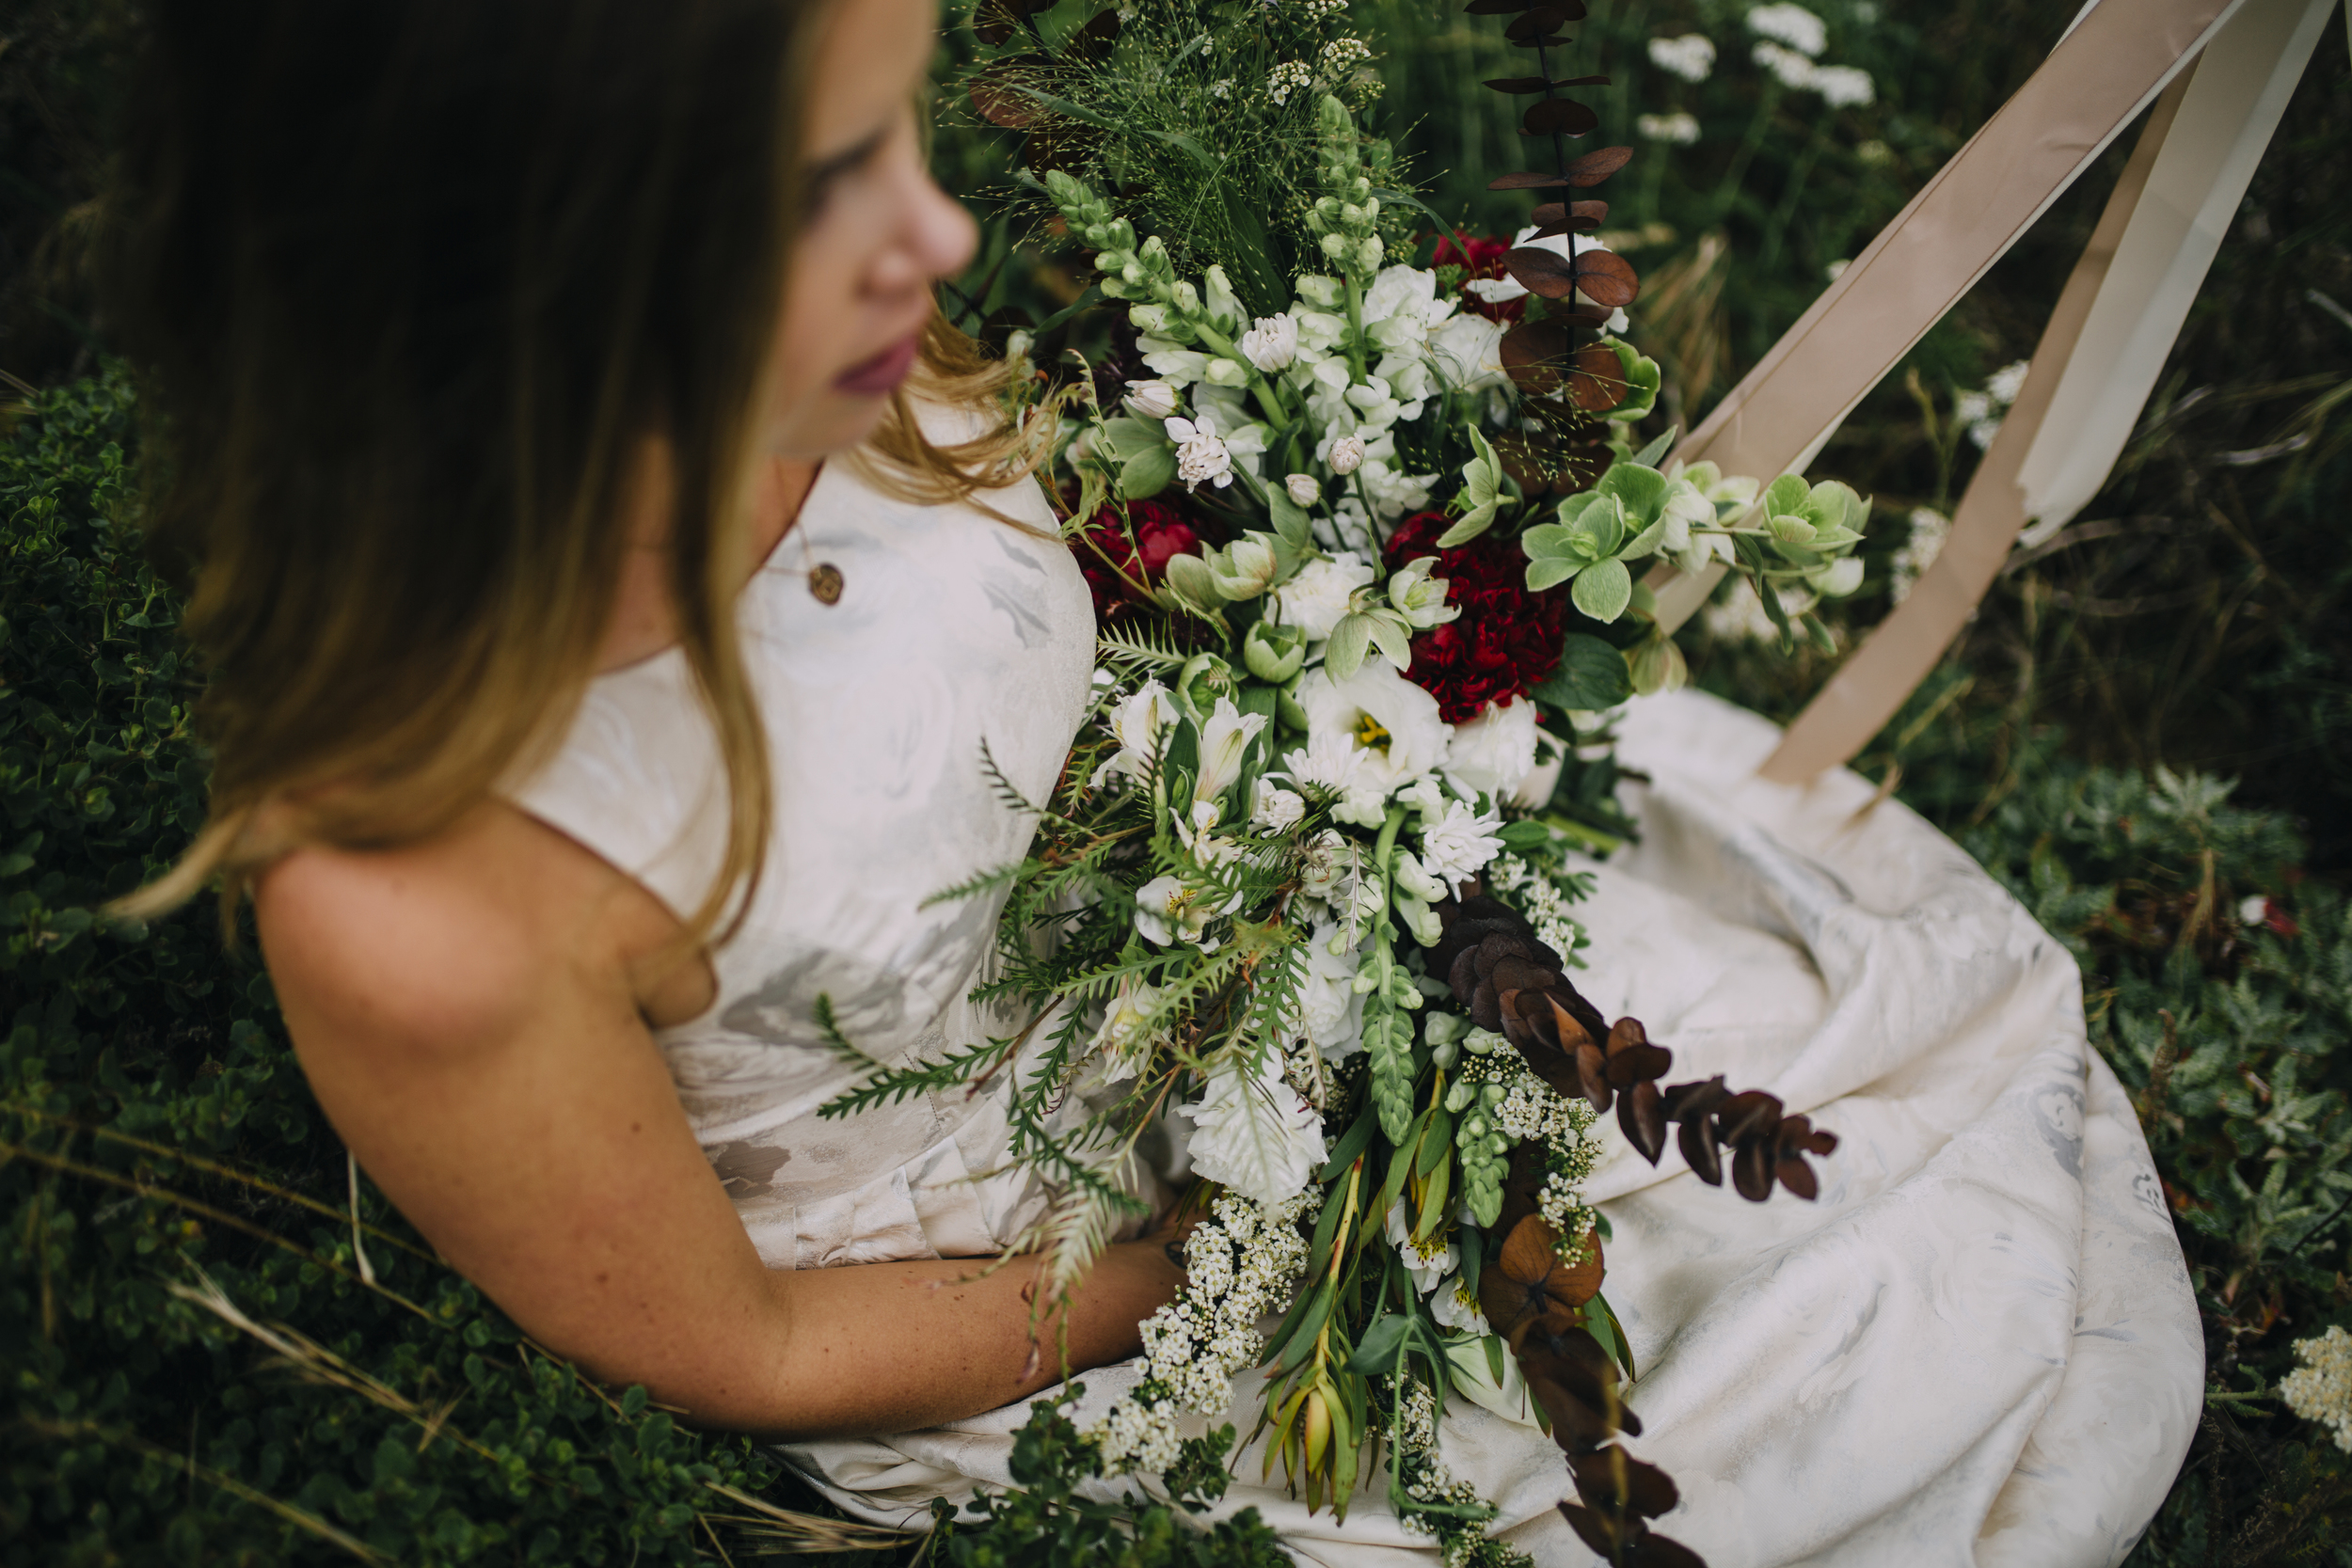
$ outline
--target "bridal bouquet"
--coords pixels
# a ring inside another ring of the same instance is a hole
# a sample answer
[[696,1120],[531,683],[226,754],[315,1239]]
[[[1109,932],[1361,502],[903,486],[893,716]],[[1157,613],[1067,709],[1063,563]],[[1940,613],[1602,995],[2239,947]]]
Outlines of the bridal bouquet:
[[[1617,1562],[1696,1562],[1645,1522],[1675,1505],[1673,1482],[1614,1441],[1640,1429],[1619,1390],[1637,1371],[1602,1290],[1608,1223],[1583,1200],[1606,1117],[1653,1164],[1671,1135],[1698,1177],[1762,1201],[1777,1184],[1807,1198],[1834,1136],[1718,1078],[1666,1085],[1673,1053],[1579,994],[1581,855],[1616,843],[1607,758],[1613,709],[1683,676],[1636,571],[1723,562],[1750,579],[1788,641],[1812,597],[1853,592],[1866,504],[1842,483],[1739,477],[1667,461],[1674,433],[1639,442],[1660,373],[1622,335],[1639,283],[1625,261],[1588,240],[1606,205],[1570,198],[1625,165],[1627,149],[1566,154],[1597,121],[1549,72],[1574,6],[1475,0],[1534,52],[1538,74],[1488,85],[1534,99],[1522,127],[1554,150],[1550,167],[1497,182],[1549,198],[1511,244],[1444,234],[1422,265],[1398,215],[1419,210],[1387,150],[1357,128],[1368,47],[1323,37],[1341,7],[1254,8],[1222,21],[1171,5],[1127,28],[1108,11],[1052,42],[1032,10],[983,11],[982,36],[1020,50],[984,67],[972,99],[992,120],[1025,131],[1058,231],[1084,247],[1116,322],[1104,365],[1044,366],[1024,383],[1032,417],[1056,421],[1052,473],[1101,623],[1095,703],[1050,800],[1029,857],[952,894],[1004,895],[1002,973],[983,993],[1023,1001],[1041,1022],[932,1064],[878,1072],[835,1109],[1011,1071],[1015,1151],[1058,1191],[1029,1248],[1062,1291],[1137,1204],[1119,1170],[1155,1127],[1186,1133],[1198,1209],[1183,1295],[1144,1324],[1143,1379],[1089,1434],[1105,1470],[1157,1475],[1199,1463],[1180,1422],[1242,1408],[1295,1489],[1342,1512],[1382,1465],[1395,1512],[1438,1536],[1449,1563],[1525,1560],[1483,1532],[1494,1510],[1444,1471],[1435,1435],[1454,1398],[1549,1431],[1565,1451],[1579,1500],[1561,1506],[1583,1540]],[[1271,240],[1229,268],[1167,221],[1147,235],[1109,191],[1136,184],[1114,123],[1085,102],[1120,71],[1158,83],[1208,72],[1196,106],[1293,157],[1306,185],[1285,208],[1291,271],[1269,292]]]

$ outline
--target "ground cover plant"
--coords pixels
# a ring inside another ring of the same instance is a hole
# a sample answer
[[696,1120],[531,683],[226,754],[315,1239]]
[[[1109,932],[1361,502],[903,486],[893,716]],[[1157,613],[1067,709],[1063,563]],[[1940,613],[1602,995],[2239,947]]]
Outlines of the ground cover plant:
[[[1086,1512],[1058,1497],[1013,1501],[925,1546],[833,1524],[745,1441],[691,1433],[628,1390],[596,1388],[544,1354],[431,1257],[349,1165],[301,1083],[256,967],[223,953],[207,911],[121,934],[77,912],[160,865],[194,825],[203,774],[183,723],[195,683],[174,650],[170,599],[143,570],[128,528],[134,442],[126,386],[100,366],[103,335],[59,249],[11,218],[6,367],[33,384],[0,451],[0,894],[8,916],[0,984],[0,1556],[12,1562],[716,1561],[839,1545],[884,1561],[1040,1562],[1078,1550],[1140,1562],[1237,1560],[1248,1542],[1202,1544],[1169,1510]],[[2343,412],[2352,376],[2352,104],[2342,19],[2330,25],[2118,477],[2081,519],[2005,575],[1956,656],[1858,763],[1977,853],[2082,958],[2091,1035],[2136,1097],[2175,1212],[2208,1331],[2209,1415],[2188,1464],[2133,1563],[2352,1562],[2352,1468],[2328,1433],[2275,1397],[2298,1341],[2350,1323],[2352,924],[2344,900],[2352,657],[2338,607],[2352,568],[2337,520],[2352,467]],[[1648,278],[1647,350],[1687,385],[1708,364],[1719,393],[1855,242],[1876,226],[2036,61],[2065,18],[2014,0],[1966,0],[1925,18],[1826,2],[1820,64],[1868,71],[1872,102],[1836,106],[1756,62],[1747,6],[1673,3],[1611,8],[1608,113],[1692,118],[1652,208],[1622,198]],[[1995,370],[2024,356],[2105,192],[2092,176],[1857,415],[1821,461],[1879,499],[1871,578],[1899,580],[1965,480]],[[12,168],[60,219],[89,198],[97,139],[75,105],[103,103],[120,6],[24,7],[0,66],[9,134],[43,150]],[[1426,0],[1359,1],[1367,33],[1388,37],[1386,107],[1415,128],[1398,145],[1470,223],[1484,178],[1441,109],[1489,71]],[[1753,617],[1726,603],[1682,639],[1700,682],[1786,718],[1887,601],[1866,595],[1838,625],[1841,654],[1756,658]],[[997,308],[1069,286],[1001,228],[992,240]],[[990,146],[951,123],[938,150],[959,190],[977,190]],[[1700,35],[1717,46],[1704,80],[1651,60],[1648,43]],[[1679,268],[1692,278],[1681,321],[1658,305]],[[1747,148],[1719,226],[1699,221]]]

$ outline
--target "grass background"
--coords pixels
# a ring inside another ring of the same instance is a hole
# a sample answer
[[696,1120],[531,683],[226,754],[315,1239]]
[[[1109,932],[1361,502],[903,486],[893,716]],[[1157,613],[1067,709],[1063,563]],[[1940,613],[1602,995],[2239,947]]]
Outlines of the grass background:
[[[13,5],[0,29],[0,362],[14,401],[0,454],[0,1556],[12,1562],[679,1561],[861,1544],[837,1528],[761,1510],[819,1511],[748,1443],[685,1433],[636,1393],[595,1388],[532,1347],[358,1184],[299,1080],[259,974],[221,955],[205,918],[168,920],[135,941],[92,931],[76,910],[144,876],[184,841],[201,795],[169,605],[135,555],[131,407],[87,284],[87,245],[137,8],[119,0]],[[2350,1323],[2352,1015],[2352,657],[2344,497],[2352,490],[2352,74],[2340,11],[2323,40],[2117,474],[2076,523],[2003,574],[1958,648],[1857,766],[1963,841],[2081,958],[2093,1038],[2135,1093],[2182,1232],[2207,1326],[2210,1399],[2195,1450],[2134,1564],[2352,1562],[2346,1456],[2268,1397],[2296,1338]],[[1611,230],[1646,278],[1634,332],[1680,388],[1658,424],[1704,411],[2042,57],[2066,16],[2019,0],[1821,1],[1829,61],[1869,71],[1876,102],[1832,114],[1752,64],[1742,4],[1598,4],[1573,63],[1612,75],[1599,136],[1643,149],[1612,187]],[[2129,143],[2118,147],[1858,410],[1814,467],[1874,495],[1872,578],[1882,585],[1918,510],[1947,510],[1977,456],[1954,408],[1996,368],[2027,355]],[[1386,53],[1383,114],[1438,208],[1474,232],[1507,232],[1520,211],[1483,190],[1518,153],[1506,116],[1471,84],[1505,70],[1494,25],[1418,0],[1357,0],[1352,13]],[[1039,1507],[965,1528],[929,1549],[972,1564],[1122,1552],[1136,1562],[1193,1560],[1200,1548],[1162,1512],[1134,1521]],[[1722,614],[1683,635],[1697,680],[1776,718],[1793,714],[1840,656],[1770,656]],[[944,95],[935,158],[945,182],[987,211],[1010,150]],[[1067,297],[1069,263],[1003,216],[981,261],[1014,306]],[[1720,47],[1708,81],[1677,81],[1647,64],[1645,40],[1694,32]],[[1635,117],[1683,112],[1700,127],[1691,146],[1643,142]],[[244,1328],[187,1295],[202,1269],[254,1323]],[[1885,612],[1883,586],[1845,606],[1841,645]]]

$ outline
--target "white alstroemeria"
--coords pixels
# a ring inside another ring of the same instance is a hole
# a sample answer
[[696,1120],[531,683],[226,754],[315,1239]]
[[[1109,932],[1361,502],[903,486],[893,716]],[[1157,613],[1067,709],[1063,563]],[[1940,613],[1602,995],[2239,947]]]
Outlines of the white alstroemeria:
[[1103,1057],[1101,1082],[1106,1085],[1133,1078],[1147,1061],[1161,1034],[1146,1028],[1149,1018],[1161,1006],[1160,989],[1130,979],[1122,982],[1106,1008],[1104,1020],[1093,1037],[1092,1048]]
[[1363,463],[1365,456],[1365,443],[1362,438],[1352,435],[1338,438],[1331,445],[1327,461],[1328,466],[1335,474],[1344,477],[1355,472]]
[[[1310,736],[1307,748],[1291,750],[1283,759],[1288,777],[1297,784],[1318,786],[1342,796],[1360,787],[1367,764],[1366,752],[1348,736],[1329,732]],[[1323,889],[1309,888],[1311,895],[1323,896]]]
[[1131,413],[1145,420],[1163,420],[1174,414],[1181,404],[1177,389],[1162,379],[1134,380],[1126,381],[1127,392],[1124,403]]
[[1693,33],[1672,39],[1651,39],[1647,44],[1648,57],[1655,66],[1684,81],[1694,84],[1707,80],[1717,58],[1716,45],[1704,35]]
[[1432,1314],[1441,1326],[1482,1337],[1489,1333],[1489,1327],[1481,1308],[1460,1275],[1456,1275],[1444,1279],[1429,1298]]
[[1106,722],[1120,748],[1098,768],[1089,784],[1099,787],[1108,777],[1123,775],[1139,779],[1146,776],[1168,726],[1175,721],[1178,713],[1168,690],[1156,678],[1145,681],[1134,693],[1109,707]]
[[1428,772],[1441,758],[1449,736],[1433,695],[1404,679],[1386,659],[1370,659],[1345,681],[1334,681],[1325,670],[1309,671],[1295,695],[1308,715],[1310,738],[1334,735],[1356,746],[1362,752],[1361,783],[1383,796]]
[[1149,346],[1155,341],[1146,336],[1140,341],[1143,362],[1169,386],[1179,388],[1190,386],[1204,379],[1210,357],[1203,353],[1172,344],[1156,348]]
[[1232,483],[1232,457],[1226,443],[1217,436],[1215,420],[1203,412],[1196,420],[1173,416],[1163,421],[1168,437],[1177,445],[1177,475],[1190,491],[1202,482],[1213,482],[1217,488],[1227,487]]
[[1249,743],[1268,722],[1265,714],[1242,714],[1230,697],[1220,697],[1200,734],[1200,767],[1194,792],[1195,801],[1215,801],[1238,780]]
[[1238,1054],[1228,1054],[1210,1069],[1200,1102],[1181,1107],[1179,1112],[1196,1124],[1188,1150],[1196,1173],[1262,1204],[1277,1204],[1303,1191],[1327,1156],[1319,1115],[1282,1078],[1278,1053],[1268,1049],[1254,1065]]
[[1821,17],[1801,6],[1784,2],[1753,8],[1746,13],[1745,22],[1751,31],[1787,45],[1808,58],[1820,56],[1826,45],[1827,28]]
[[1459,1265],[1458,1248],[1450,1241],[1415,1243],[1411,1238],[1413,1213],[1406,1198],[1398,1197],[1386,1218],[1386,1235],[1404,1261],[1419,1293],[1426,1297]]
[[1449,580],[1429,575],[1438,558],[1424,555],[1412,561],[1391,577],[1386,589],[1391,605],[1415,630],[1424,630],[1454,621],[1461,613],[1460,607],[1447,604]]
[[1442,768],[1445,776],[1463,793],[1486,796],[1498,801],[1510,796],[1536,768],[1539,731],[1534,703],[1518,697],[1504,705],[1491,705],[1471,720],[1454,726]]
[[1287,313],[1256,318],[1254,325],[1242,335],[1237,346],[1245,358],[1259,371],[1272,374],[1285,369],[1296,358],[1299,343],[1298,323]]
[[1450,883],[1468,879],[1487,864],[1502,847],[1500,832],[1502,821],[1498,811],[1480,812],[1459,800],[1450,802],[1444,818],[1426,827],[1422,834],[1421,862],[1436,879]]
[[1356,594],[1375,582],[1375,567],[1351,553],[1342,552],[1308,563],[1295,577],[1276,589],[1270,596],[1271,614],[1279,623],[1298,627],[1311,642],[1327,640],[1339,620],[1350,611]]
[[1298,1032],[1328,1061],[1337,1062],[1361,1051],[1363,996],[1353,986],[1359,964],[1356,944],[1348,940],[1336,921],[1318,921],[1303,949],[1306,970],[1299,990]]
[[1222,911],[1213,907],[1212,890],[1191,887],[1173,876],[1161,876],[1137,890],[1135,921],[1138,933],[1157,946],[1170,946],[1180,940],[1212,952],[1216,944],[1201,939],[1208,923]]
[[1281,787],[1270,779],[1262,778],[1256,781],[1250,825],[1263,834],[1277,835],[1287,832],[1298,825],[1305,814],[1304,799],[1294,791]]
[[1291,473],[1284,478],[1284,488],[1291,500],[1299,507],[1311,507],[1321,500],[1321,483],[1311,475],[1305,473]]
[[1500,341],[1505,329],[1502,324],[1471,312],[1448,319],[1433,337],[1430,347],[1436,369],[1449,386],[1458,390],[1476,391],[1504,385],[1508,379],[1500,360]]

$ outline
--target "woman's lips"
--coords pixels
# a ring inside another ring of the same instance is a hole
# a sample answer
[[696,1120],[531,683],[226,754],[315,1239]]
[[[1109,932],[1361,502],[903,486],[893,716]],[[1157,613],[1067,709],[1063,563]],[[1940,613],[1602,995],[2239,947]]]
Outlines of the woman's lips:
[[852,395],[876,396],[886,394],[899,385],[913,367],[919,348],[920,332],[913,334],[877,355],[850,368],[837,376],[834,385],[836,390]]

